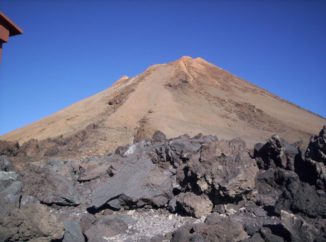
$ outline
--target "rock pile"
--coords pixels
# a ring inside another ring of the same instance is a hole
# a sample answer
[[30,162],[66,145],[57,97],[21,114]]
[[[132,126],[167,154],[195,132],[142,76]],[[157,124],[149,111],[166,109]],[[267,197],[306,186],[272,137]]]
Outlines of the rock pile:
[[274,135],[264,144],[257,144],[253,150],[249,150],[242,139],[220,140],[214,136],[197,135],[191,138],[186,135],[167,140],[163,133],[157,131],[151,140],[144,140],[125,147],[119,147],[114,153],[104,156],[92,157],[82,160],[56,160],[49,158],[42,162],[32,162],[25,165],[24,169],[16,170],[9,160],[20,152],[16,143],[0,142],[0,241],[62,241],[66,242],[83,241],[230,241],[326,241],[326,126],[318,135],[313,137],[306,151]]

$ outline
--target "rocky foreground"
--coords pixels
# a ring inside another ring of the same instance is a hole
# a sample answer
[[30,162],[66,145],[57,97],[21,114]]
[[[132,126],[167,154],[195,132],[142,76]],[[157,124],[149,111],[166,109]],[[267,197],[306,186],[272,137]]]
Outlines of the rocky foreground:
[[112,154],[80,160],[67,160],[49,159],[45,161],[27,163],[23,169],[16,170],[11,161],[21,154],[21,147],[2,141],[0,144],[0,241],[31,241],[35,242],[52,241],[77,242],[89,241],[93,242],[120,241],[276,241],[326,241],[326,125],[318,135],[313,137],[306,150],[289,143],[277,136],[273,136],[264,144],[257,144],[253,150],[248,150],[244,141],[240,139],[220,140],[216,137],[199,135],[191,138],[186,135],[167,140],[164,134],[157,131],[151,140],[142,141],[129,146],[120,147]]

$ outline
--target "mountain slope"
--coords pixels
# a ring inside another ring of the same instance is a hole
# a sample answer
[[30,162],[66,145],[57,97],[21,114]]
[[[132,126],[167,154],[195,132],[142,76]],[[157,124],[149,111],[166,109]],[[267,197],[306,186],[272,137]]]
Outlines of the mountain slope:
[[22,143],[32,138],[42,140],[49,139],[61,139],[66,143],[73,142],[81,155],[100,154],[113,150],[119,146],[151,136],[155,130],[162,130],[169,138],[184,134],[195,135],[199,133],[216,135],[221,138],[241,137],[251,144],[262,141],[276,132],[291,142],[302,140],[307,141],[311,134],[318,132],[326,120],[284,100],[258,87],[238,78],[200,58],[183,57],[179,60],[166,64],[154,65],[141,74],[132,78],[124,77],[117,81],[111,88],[79,102],[35,123],[9,133],[0,138],[11,141],[16,140]]

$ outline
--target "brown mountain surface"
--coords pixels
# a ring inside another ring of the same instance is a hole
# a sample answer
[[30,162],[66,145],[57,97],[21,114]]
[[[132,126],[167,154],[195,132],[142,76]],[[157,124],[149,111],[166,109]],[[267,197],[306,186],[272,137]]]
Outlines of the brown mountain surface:
[[24,145],[28,147],[45,147],[44,152],[55,154],[63,150],[68,154],[85,156],[110,152],[122,145],[151,136],[155,130],[160,130],[166,134],[168,138],[186,134],[193,136],[199,133],[206,134],[212,134],[224,139],[239,137],[243,138],[250,145],[263,141],[276,132],[292,143],[301,140],[306,143],[311,135],[318,132],[326,122],[323,118],[286,101],[199,58],[183,57],[178,60],[170,63],[151,66],[143,73],[132,78],[122,77],[111,87],[97,94],[70,106],[52,115],[32,124],[1,136],[0,139],[23,143],[31,139],[37,139],[41,142],[31,141]]

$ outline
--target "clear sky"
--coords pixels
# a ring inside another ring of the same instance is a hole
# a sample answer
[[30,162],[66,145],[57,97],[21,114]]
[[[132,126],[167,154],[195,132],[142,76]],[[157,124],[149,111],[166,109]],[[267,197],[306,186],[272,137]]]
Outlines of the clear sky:
[[184,55],[203,58],[279,96],[325,117],[326,113],[326,0],[305,0],[275,0],[271,1],[257,0],[228,0],[223,1],[213,0],[105,0],[54,0],[0,0],[0,9],[24,30],[24,34],[10,39],[9,43],[4,45],[2,60],[0,67],[0,135],[42,118],[75,102],[111,86],[114,81],[123,75],[132,76],[142,72],[150,65],[172,61]]

